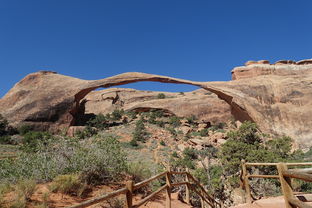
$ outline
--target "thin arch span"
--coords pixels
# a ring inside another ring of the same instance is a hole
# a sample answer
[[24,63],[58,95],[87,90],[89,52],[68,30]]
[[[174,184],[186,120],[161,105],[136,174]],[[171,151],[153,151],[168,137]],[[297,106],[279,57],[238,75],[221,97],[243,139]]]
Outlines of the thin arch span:
[[253,121],[253,120],[246,110],[241,106],[233,101],[233,95],[231,95],[218,88],[211,85],[211,82],[198,82],[181,79],[174,78],[165,76],[134,72],[128,72],[130,73],[125,73],[99,80],[89,81],[79,92],[75,94],[75,103],[74,107],[69,111],[73,117],[71,124],[75,124],[75,115],[78,113],[81,100],[89,93],[99,88],[107,88],[117,86],[124,85],[132,83],[148,81],[155,82],[167,83],[176,84],[186,84],[196,86],[211,92],[217,95],[221,99],[228,103],[231,107],[232,114],[235,119],[242,121],[248,120]]

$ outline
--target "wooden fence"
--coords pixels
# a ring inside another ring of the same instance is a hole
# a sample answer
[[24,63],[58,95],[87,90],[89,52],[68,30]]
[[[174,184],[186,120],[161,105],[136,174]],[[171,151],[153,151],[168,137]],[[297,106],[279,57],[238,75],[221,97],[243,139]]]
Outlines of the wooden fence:
[[[249,183],[249,178],[274,178],[279,180],[281,185],[282,192],[285,200],[286,208],[296,208],[294,207],[303,208],[312,208],[312,206],[305,203],[303,201],[307,202],[312,201],[311,197],[300,196],[296,196],[292,188],[291,181],[292,178],[303,180],[308,182],[312,182],[312,168],[290,169],[288,167],[295,167],[312,166],[312,163],[247,163],[244,161],[242,161],[242,184],[245,191],[245,196],[246,202],[251,204],[253,201]],[[279,175],[250,175],[247,170],[247,168],[252,166],[275,166]]]
[[[69,207],[67,208],[84,208],[104,201],[123,194],[126,196],[126,208],[137,208],[143,205],[149,201],[161,192],[165,191],[166,199],[166,203],[165,208],[171,208],[171,191],[172,187],[183,186],[186,188],[185,201],[188,204],[190,204],[190,191],[195,192],[201,199],[201,207],[204,208],[208,207],[215,208],[221,208],[221,205],[211,197],[203,187],[198,180],[197,180],[187,171],[182,172],[172,171],[168,170],[136,184],[132,181],[127,181],[126,187],[104,195],[97,197]],[[150,195],[139,201],[134,204],[133,199],[134,195],[134,191],[146,186],[150,183],[155,180],[159,179],[162,178],[166,178],[166,184],[161,187]],[[174,183],[171,182],[171,177],[174,175],[185,175],[185,181]]]

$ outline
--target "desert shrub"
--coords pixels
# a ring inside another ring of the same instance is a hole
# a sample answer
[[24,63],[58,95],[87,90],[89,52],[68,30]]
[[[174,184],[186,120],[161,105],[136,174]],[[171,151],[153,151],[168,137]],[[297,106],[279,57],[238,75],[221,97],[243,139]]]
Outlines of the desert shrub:
[[217,165],[214,165],[210,166],[208,170],[207,170],[203,168],[196,168],[196,170],[194,172],[194,176],[204,185],[208,187],[209,192],[215,196],[218,195],[222,194],[223,188],[222,173],[223,175],[222,167]]
[[162,139],[160,142],[160,145],[165,146],[166,146],[166,144]]
[[137,115],[138,113],[134,111],[127,111],[126,114],[129,118],[133,119],[137,118]]
[[175,129],[172,127],[168,127],[167,129],[173,137],[177,137],[177,133]]
[[12,135],[16,133],[17,133],[16,129],[9,125],[9,123],[0,113],[0,144],[9,144],[11,143],[11,139],[10,135]]
[[201,129],[199,133],[201,137],[209,136],[208,135],[208,129],[202,129],[202,131]]
[[158,99],[165,99],[166,97],[167,96],[163,93],[159,93],[157,96]]
[[178,158],[178,159],[173,161],[172,163],[173,167],[182,167],[186,168],[186,167],[191,169],[195,169],[195,163],[194,161],[199,158],[198,157],[196,150],[192,148],[188,147],[187,148],[186,147],[182,153],[182,157]]
[[22,193],[16,193],[14,196],[13,201],[10,202],[10,208],[26,208],[27,201],[23,195]]
[[12,187],[13,191],[12,196],[13,196],[13,200],[9,202],[10,207],[13,208],[22,208],[26,207],[27,202],[29,201],[35,190],[36,185],[35,181],[27,179],[22,179],[24,180],[20,180],[13,186]]
[[153,112],[151,112],[149,117],[147,121],[148,121],[148,123],[152,124],[156,124],[156,114]]
[[71,195],[78,196],[80,197],[85,191],[87,187],[87,184],[83,182],[78,174],[68,174],[66,175],[60,175],[53,179],[53,180],[49,188],[52,192],[58,192]]
[[80,139],[84,139],[89,138],[97,134],[98,133],[97,129],[94,128],[90,126],[86,126],[86,128],[82,131],[78,131],[75,135],[76,138]]
[[27,132],[23,137],[23,146],[21,147],[24,151],[29,152],[34,152],[39,151],[40,147],[41,148],[40,146],[48,144],[48,139],[49,141],[52,137],[52,135],[50,133],[46,132],[41,132],[29,131],[31,132]]
[[113,111],[111,115],[111,120],[114,121],[120,120],[124,114],[125,114],[123,109],[119,110],[117,109]]
[[165,127],[165,122],[161,120],[157,120],[155,123],[156,125],[162,128]]
[[[224,170],[223,174],[227,176],[227,179],[231,185],[237,186],[238,178],[238,173],[240,169],[241,160],[245,160],[248,162],[284,162],[292,160],[301,153],[295,153],[291,154],[291,138],[287,137],[276,138],[272,140],[265,143],[261,140],[259,132],[257,130],[256,125],[250,122],[244,122],[241,126],[237,131],[232,131],[227,134],[229,138],[221,147],[219,154],[219,158],[223,166]],[[276,174],[274,168],[270,167],[260,167],[256,170],[258,170],[260,174]],[[262,190],[266,190],[265,186],[269,189],[275,190],[275,182],[267,182],[262,184]]]
[[27,201],[31,199],[30,198],[34,192],[35,191],[36,183],[34,180],[28,179],[22,179],[24,180],[19,180],[15,186],[14,187],[15,192],[19,192],[23,194],[23,195]]
[[136,139],[132,138],[130,142],[128,143],[133,147],[138,147],[139,145]]
[[241,125],[237,131],[232,131],[228,132],[227,137],[230,139],[238,140],[239,141],[249,144],[261,143],[261,139],[258,133],[257,125],[256,124],[249,121],[246,121]]
[[9,124],[7,120],[8,119],[5,119],[0,113],[0,136],[8,135],[7,134],[8,132],[7,131]]
[[170,123],[173,127],[177,127],[181,125],[181,121],[180,120],[182,119],[176,116],[173,116],[169,118],[169,125]]
[[17,129],[19,134],[24,135],[29,132],[34,130],[33,129],[31,126],[27,125],[21,125],[22,126],[18,127],[18,129]]
[[3,135],[5,136],[0,136],[0,144],[10,144],[11,142],[11,136],[7,135]]
[[177,152],[175,150],[172,154],[172,157],[177,158],[179,158],[179,156]]
[[101,137],[83,140],[60,138],[56,137],[52,139],[43,142],[43,144],[39,143],[37,151],[33,152],[26,151],[22,151],[16,160],[10,159],[0,160],[0,183],[5,182],[15,183],[20,179],[30,178],[31,179],[35,179],[39,182],[43,182],[50,181],[58,175],[71,174],[80,172],[85,182],[92,184],[103,183],[110,180],[118,180],[126,169],[126,156],[121,147],[117,139],[111,136],[101,138]]
[[141,162],[133,162],[128,164],[127,172],[132,178],[135,182],[136,183],[137,183],[151,177],[152,175],[152,173],[150,169],[149,168],[148,164]]
[[87,122],[88,125],[92,127],[94,127],[98,129],[103,130],[110,126],[109,125],[110,116],[109,114],[105,115],[101,114],[96,115],[93,119],[92,119]]
[[290,137],[284,136],[282,137],[276,138],[269,141],[265,143],[266,148],[270,151],[274,152],[274,154],[278,156],[280,159],[287,158],[290,156],[291,152],[292,144],[291,145],[292,140]]
[[196,116],[194,115],[192,115],[186,118],[186,119],[189,124],[194,125],[196,120],[197,120]]
[[144,123],[142,119],[141,119],[136,122],[136,126],[134,132],[132,133],[132,137],[133,139],[132,140],[144,142],[146,141],[146,139],[148,136],[149,135],[145,128],[145,127]]

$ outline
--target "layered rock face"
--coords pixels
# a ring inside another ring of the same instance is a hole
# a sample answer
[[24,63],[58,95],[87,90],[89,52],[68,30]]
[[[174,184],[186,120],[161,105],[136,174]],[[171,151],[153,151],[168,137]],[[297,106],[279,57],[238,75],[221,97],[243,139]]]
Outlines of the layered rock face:
[[[218,98],[215,94],[203,89],[196,90],[192,92],[178,93],[147,91],[141,91],[133,89],[121,88],[113,88],[99,91],[93,91],[86,96],[85,113],[99,114],[100,113],[105,114],[110,113],[116,109],[132,110],[139,111],[147,111],[151,109],[161,109],[181,117],[188,117],[193,115],[197,118],[206,122],[211,122],[211,124],[215,124],[228,121],[232,118],[230,106],[224,101]],[[157,98],[159,94],[164,94],[166,98],[162,99]]]
[[[235,80],[226,82],[197,82],[156,75],[140,73],[126,73],[104,79],[91,81],[79,79],[58,74],[51,72],[40,72],[31,74],[27,76],[13,87],[0,101],[0,113],[16,126],[25,123],[33,125],[41,129],[47,129],[52,130],[70,126],[75,124],[78,115],[84,112],[84,108],[88,109],[88,103],[82,102],[86,95],[98,88],[104,88],[142,81],[154,81],[158,82],[194,85],[209,91],[215,94],[229,105],[231,109],[231,114],[240,121],[249,120],[256,122],[261,130],[268,133],[289,135],[294,138],[298,145],[306,147],[312,145],[312,118],[311,120],[312,112],[312,65],[308,60],[294,64],[289,62],[271,65],[265,62],[258,63],[236,68],[232,72]],[[211,102],[209,96],[205,97],[203,95],[203,100],[197,103]],[[127,108],[136,108],[134,101],[130,106],[130,102],[126,101]],[[165,101],[159,101],[158,105],[169,108],[171,104],[161,103]],[[146,107],[151,107],[154,101],[145,102]],[[100,98],[95,96],[94,102]],[[174,106],[170,111],[175,111]]]
[[304,74],[309,72],[308,71],[312,70],[312,59],[308,59],[306,60],[302,60],[297,62],[290,60],[280,60],[273,64],[270,64],[269,61],[264,60],[256,61],[249,61],[245,63],[245,66],[236,67],[231,71],[232,75],[232,80],[235,80],[247,78],[252,78],[257,76],[266,75],[277,75],[282,76],[295,75],[300,73]]

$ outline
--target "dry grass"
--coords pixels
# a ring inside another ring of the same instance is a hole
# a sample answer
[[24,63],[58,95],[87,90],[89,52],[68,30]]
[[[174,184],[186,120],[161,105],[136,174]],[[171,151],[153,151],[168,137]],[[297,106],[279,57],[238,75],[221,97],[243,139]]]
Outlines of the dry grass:
[[87,188],[87,184],[81,181],[80,176],[76,174],[69,174],[67,175],[62,175],[58,176],[55,178],[50,186],[50,190],[53,192],[60,192],[60,193],[72,195],[81,197]]

